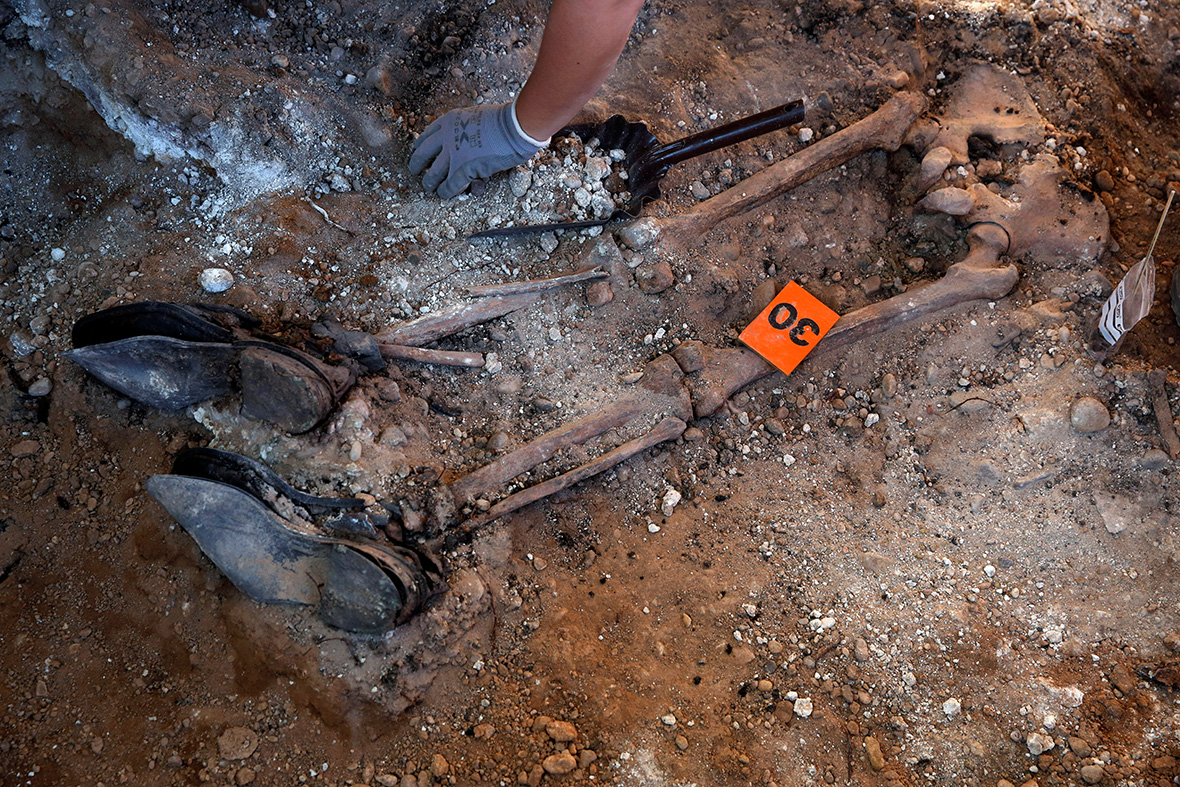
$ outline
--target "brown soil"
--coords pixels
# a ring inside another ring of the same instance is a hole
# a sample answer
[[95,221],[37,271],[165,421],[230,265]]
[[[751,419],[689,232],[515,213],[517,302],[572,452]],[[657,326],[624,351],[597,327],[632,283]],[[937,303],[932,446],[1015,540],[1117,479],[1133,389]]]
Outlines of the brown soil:
[[[179,0],[22,0],[1,7],[0,125],[6,150],[0,181],[0,311],[7,373],[0,384],[0,447],[10,480],[0,488],[0,777],[3,784],[591,784],[631,785],[864,784],[1172,784],[1180,771],[1180,696],[1153,669],[1173,658],[1180,621],[1176,465],[1165,457],[1146,372],[1166,368],[1172,416],[1177,415],[1177,326],[1166,297],[1180,232],[1170,221],[1157,246],[1159,301],[1114,357],[1097,366],[1085,342],[1108,287],[1144,254],[1170,184],[1180,180],[1176,133],[1180,11],[1158,2],[863,4],[856,0],[648,3],[617,70],[584,117],[623,113],[667,140],[807,94],[833,97],[828,117],[751,142],[677,166],[649,216],[677,215],[694,205],[693,184],[715,193],[867,115],[904,86],[927,92],[936,116],[975,62],[991,62],[1019,76],[1048,127],[1034,146],[971,138],[968,168],[947,170],[946,185],[1015,184],[1023,161],[1048,154],[1073,176],[1062,188],[1108,209],[1112,241],[1095,261],[1021,255],[1017,288],[1005,298],[962,305],[758,381],[676,440],[495,523],[443,555],[447,587],[417,619],[380,640],[341,635],[303,608],[263,607],[241,596],[142,487],[186,445],[214,445],[261,459],[308,492],[398,500],[416,523],[428,515],[431,488],[630,390],[627,375],[687,339],[725,348],[778,287],[794,279],[842,314],[936,277],[967,252],[964,225],[917,209],[920,151],[872,152],[712,231],[699,245],[662,257],[623,250],[610,269],[611,302],[591,307],[582,284],[439,344],[498,356],[497,373],[408,364],[362,378],[327,424],[297,438],[245,419],[226,401],[166,414],[123,399],[62,358],[76,318],[111,304],[149,299],[222,303],[250,311],[280,336],[330,314],[350,328],[372,332],[463,297],[461,287],[572,272],[609,233],[466,243],[469,232],[522,219],[506,176],[455,202],[426,197],[404,166],[412,133],[452,106],[510,98],[534,58],[544,10],[529,0],[388,3],[267,1],[273,16]],[[1070,403],[1095,396],[1113,416],[1105,430],[1084,434],[1070,426]],[[582,463],[627,435],[613,434],[540,467],[514,489]],[[221,296],[201,292],[197,275],[208,266],[230,268],[236,284]],[[660,507],[669,488],[683,497],[669,516]],[[548,759],[574,766],[567,776],[544,773]],[[674,283],[653,287],[666,262]]]

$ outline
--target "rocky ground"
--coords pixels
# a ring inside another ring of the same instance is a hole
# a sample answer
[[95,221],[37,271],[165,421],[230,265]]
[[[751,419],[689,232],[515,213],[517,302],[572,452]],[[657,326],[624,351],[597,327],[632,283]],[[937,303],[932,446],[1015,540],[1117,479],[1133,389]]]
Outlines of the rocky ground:
[[[724,348],[784,283],[794,279],[842,314],[918,288],[967,254],[965,222],[921,209],[923,157],[913,144],[861,156],[680,248],[632,249],[609,230],[467,243],[469,232],[566,213],[596,192],[580,161],[535,163],[449,203],[425,196],[404,165],[412,135],[450,107],[510,99],[535,57],[544,8],[527,0],[381,3],[272,1],[213,7],[181,0],[32,0],[0,5],[0,124],[6,149],[0,181],[3,354],[0,443],[9,481],[0,488],[0,771],[6,784],[538,785],[1173,784],[1180,773],[1178,491],[1164,433],[1178,415],[1177,326],[1166,297],[1180,233],[1170,221],[1159,238],[1158,302],[1116,354],[1097,360],[1089,351],[1091,327],[1110,288],[1144,253],[1180,164],[1176,127],[1180,11],[1152,0],[868,5],[856,1],[647,4],[613,78],[585,111],[586,120],[621,112],[667,140],[804,95],[829,94],[832,109],[789,130],[678,165],[649,216],[675,216],[868,115],[899,89],[920,90],[939,114],[976,63],[989,61],[1020,80],[1043,119],[1039,141],[1004,145],[976,136],[942,181],[1010,195],[1026,161],[1051,160],[1070,173],[1061,190],[1110,217],[1090,256],[1015,255],[1019,283],[1005,298],[972,301],[835,351],[820,347],[794,374],[763,377],[671,441],[439,552],[447,586],[412,623],[378,639],[341,635],[303,608],[263,607],[241,596],[142,487],[185,446],[214,445],[261,459],[307,491],[401,501],[413,525],[426,528],[428,491],[543,432],[633,391],[636,370],[689,340]],[[285,337],[328,315],[370,333],[463,299],[463,287],[568,273],[590,261],[606,265],[610,278],[549,293],[532,306],[440,342],[443,348],[496,354],[482,371],[407,364],[361,378],[326,424],[294,438],[215,401],[180,413],[157,412],[119,396],[64,359],[75,319],[107,305],[150,299],[235,305]],[[586,461],[627,435],[613,434],[542,466],[513,489]],[[229,270],[233,286],[215,295],[199,284],[206,268]],[[1153,369],[1167,373],[1159,419]]]

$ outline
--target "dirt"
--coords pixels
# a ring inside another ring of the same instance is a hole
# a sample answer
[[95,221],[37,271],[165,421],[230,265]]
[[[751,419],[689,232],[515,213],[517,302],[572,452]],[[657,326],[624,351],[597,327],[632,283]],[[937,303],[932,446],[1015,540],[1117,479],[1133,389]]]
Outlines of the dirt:
[[[867,116],[900,88],[924,92],[936,119],[982,61],[1018,78],[1044,122],[1015,141],[974,136],[937,183],[1013,194],[1029,161],[1059,165],[1063,200],[1109,216],[1109,233],[1065,257],[1031,246],[1011,258],[1020,279],[1007,297],[971,301],[811,358],[790,375],[765,376],[669,442],[439,550],[447,584],[421,615],[383,639],[349,636],[321,625],[311,608],[255,605],[235,589],[142,487],[185,446],[214,445],[260,460],[315,495],[364,495],[401,504],[420,541],[431,539],[432,493],[524,441],[634,391],[634,372],[690,339],[725,348],[776,291],[793,279],[842,314],[915,289],[967,255],[967,222],[919,208],[922,142],[862,155],[682,247],[632,250],[604,231],[466,243],[476,230],[565,214],[558,193],[516,193],[506,174],[449,203],[426,196],[405,168],[411,136],[447,108],[513,96],[537,52],[544,9],[534,2],[264,2],[210,6],[176,0],[21,1],[2,5],[0,248],[4,350],[0,446],[9,481],[0,488],[0,778],[4,784],[620,784],[1172,784],[1180,771],[1180,696],[1176,693],[1178,493],[1146,374],[1164,368],[1170,417],[1178,415],[1177,326],[1167,298],[1180,231],[1171,219],[1159,239],[1156,305],[1115,354],[1097,363],[1087,341],[1108,289],[1145,253],[1171,183],[1180,182],[1176,120],[1180,10],[1159,2],[867,5],[856,1],[647,4],[614,74],[579,119],[624,114],[667,140],[800,97],[829,93],[833,109],[796,127],[676,166],[648,216],[674,216]],[[166,414],[124,399],[63,358],[75,319],[108,305],[150,299],[232,305],[259,317],[274,336],[292,338],[326,315],[370,333],[463,299],[463,287],[569,273],[591,261],[606,265],[609,279],[549,292],[534,305],[437,343],[440,348],[496,354],[483,371],[403,363],[361,378],[326,423],[298,437],[245,418],[226,400]],[[504,495],[578,465],[647,427],[640,422],[555,458],[501,491]],[[1079,398],[1096,398],[1110,424],[1091,433],[1069,416]],[[216,296],[197,285],[206,267],[228,268],[235,284]]]

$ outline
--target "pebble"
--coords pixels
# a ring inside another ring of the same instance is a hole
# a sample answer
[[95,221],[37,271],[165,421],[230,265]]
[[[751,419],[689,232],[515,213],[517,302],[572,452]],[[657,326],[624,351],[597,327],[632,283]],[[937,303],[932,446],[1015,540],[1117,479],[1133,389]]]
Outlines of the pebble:
[[814,137],[814,131],[808,127],[804,127],[799,130],[798,135],[799,141],[803,143],[809,143]]
[[875,771],[880,771],[884,769],[885,765],[885,759],[880,744],[874,736],[869,736],[864,739],[864,748],[868,757],[870,766]]
[[41,397],[50,393],[52,389],[52,383],[47,377],[40,377],[28,387],[28,395],[35,397]]
[[953,156],[952,151],[942,146],[938,146],[929,150],[923,158],[921,162],[917,186],[919,192],[925,192],[939,181],[947,168],[951,163]]
[[590,306],[595,307],[601,307],[611,302],[614,297],[613,291],[608,281],[598,281],[591,284],[587,289],[587,301]]
[[[1166,467],[1171,461],[1169,455],[1165,452],[1156,448],[1147,450],[1139,462],[1140,467],[1147,470],[1157,470]],[[30,394],[32,394],[32,388],[30,388]]]
[[681,493],[673,488],[668,488],[663,496],[661,503],[661,511],[664,516],[671,516],[682,498]]
[[710,195],[709,190],[701,181],[697,180],[690,183],[690,192],[694,198],[701,200],[707,199]]
[[665,260],[660,260],[655,262],[647,263],[637,268],[635,276],[640,290],[648,294],[657,294],[666,290],[674,284],[675,280],[669,263]]
[[250,785],[256,778],[256,772],[251,767],[243,767],[238,770],[235,775],[235,780],[238,786]]
[[859,637],[855,639],[854,650],[854,657],[857,662],[865,662],[869,660],[871,654],[865,638]]
[[671,727],[675,727],[677,723],[677,719],[674,714],[669,713],[661,717],[661,722],[666,726]]
[[31,456],[35,454],[40,450],[40,446],[38,442],[34,440],[24,440],[15,444],[10,450],[11,455],[15,458],[19,458]]
[[1070,408],[1070,423],[1074,430],[1080,433],[1092,433],[1100,431],[1109,426],[1111,419],[1109,411],[1103,403],[1092,397],[1085,396],[1079,398],[1073,402]]
[[1038,732],[1035,732],[1028,735],[1025,742],[1030,753],[1035,756],[1039,755],[1054,748],[1056,744],[1052,737]]
[[1116,184],[1112,175],[1108,170],[1103,169],[1094,175],[1094,185],[1101,191],[1109,192],[1114,190]]
[[1081,767],[1080,772],[1082,779],[1088,784],[1096,784],[1103,780],[1105,776],[1105,770],[1099,765],[1091,764]]
[[531,170],[519,168],[516,168],[509,173],[508,180],[509,187],[513,195],[518,198],[524,197],[529,190],[532,184],[533,174]]
[[1166,648],[1175,653],[1180,653],[1180,631],[1175,631],[1163,637],[1163,643]]
[[625,225],[619,232],[619,237],[628,248],[639,251],[652,243],[658,238],[660,230],[658,225],[651,219],[642,219]]
[[567,743],[576,740],[578,735],[575,725],[567,721],[555,720],[551,720],[545,726],[545,731],[551,740],[560,743]]
[[962,189],[951,187],[935,190],[920,201],[919,206],[925,209],[954,216],[964,216],[974,208],[974,200],[968,192]]
[[961,711],[961,702],[956,698],[951,697],[947,699],[942,705],[942,710],[947,717],[956,717]]
[[794,714],[802,718],[806,718],[812,715],[814,709],[812,699],[808,698],[800,698],[794,701]]
[[540,236],[539,242],[543,250],[546,254],[552,254],[560,244],[554,232],[546,232]]
[[199,274],[199,284],[206,292],[213,293],[223,292],[229,289],[234,283],[234,278],[232,273],[226,269],[222,268],[206,268]]
[[436,778],[441,778],[445,776],[449,773],[450,767],[448,762],[442,754],[437,753],[433,755],[430,770],[431,774]]
[[19,332],[15,332],[9,336],[9,341],[15,354],[19,357],[23,357],[31,354],[37,351],[37,347],[33,342],[31,338]]
[[545,758],[542,763],[544,771],[552,775],[564,775],[570,773],[577,767],[577,763],[574,757],[568,751],[564,751]]
[[227,760],[238,760],[247,758],[255,752],[258,744],[258,736],[253,730],[243,727],[230,727],[217,740],[220,756]]
[[688,747],[688,742],[687,738],[683,735],[676,735],[675,738],[675,744],[680,751],[685,751]]
[[62,248],[58,248],[54,247],[51,251],[50,255],[52,260],[58,262],[64,260],[65,256],[65,252]]

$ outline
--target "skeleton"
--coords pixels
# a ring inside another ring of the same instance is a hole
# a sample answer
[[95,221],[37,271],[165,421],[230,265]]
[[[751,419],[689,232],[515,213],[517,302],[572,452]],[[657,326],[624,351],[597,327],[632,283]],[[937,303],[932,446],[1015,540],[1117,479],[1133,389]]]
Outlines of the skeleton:
[[[950,266],[942,278],[843,315],[813,355],[823,355],[968,301],[1001,298],[1011,291],[1020,277],[1016,265],[1003,260],[1028,254],[1040,259],[1094,262],[1106,246],[1109,222],[1103,203],[1064,188],[1065,173],[1053,157],[1041,155],[1022,165],[1017,182],[1004,197],[979,182],[929,191],[918,207],[955,216],[968,225],[966,257]],[[1046,126],[1021,83],[1009,74],[983,64],[966,74],[942,117],[918,120],[928,102],[916,93],[900,93],[874,113],[677,216],[635,222],[620,233],[625,243],[655,256],[687,249],[718,223],[755,208],[818,175],[873,149],[894,150],[908,143],[924,155],[920,183],[926,191],[941,181],[945,167],[967,163],[967,140],[974,135],[988,136],[997,144],[1036,144],[1044,140]],[[567,449],[642,417],[657,424],[644,435],[558,477],[518,492],[468,520],[475,527],[595,475],[646,449],[682,434],[689,420],[715,414],[734,393],[775,370],[759,356],[744,348],[715,348],[691,342],[650,362],[644,373],[645,391],[620,399],[572,423],[553,430],[489,464],[440,488],[433,511],[439,525],[449,525],[477,499],[492,496],[508,482]],[[389,334],[407,344],[407,330],[395,328]],[[458,330],[469,322],[452,319],[447,328]]]

